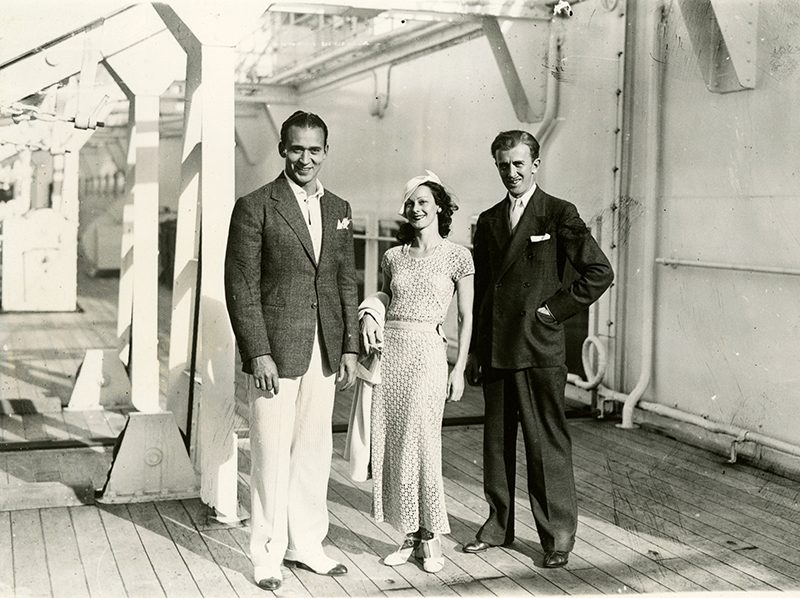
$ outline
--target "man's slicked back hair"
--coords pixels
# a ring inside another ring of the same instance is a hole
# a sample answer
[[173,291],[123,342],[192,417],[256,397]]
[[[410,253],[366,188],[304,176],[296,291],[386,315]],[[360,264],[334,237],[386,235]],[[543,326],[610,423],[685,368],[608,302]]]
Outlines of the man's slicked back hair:
[[491,144],[491,154],[494,159],[498,150],[509,150],[520,144],[524,144],[528,146],[530,150],[532,160],[536,160],[539,157],[540,147],[539,143],[533,135],[525,131],[519,130],[510,130],[499,133]]
[[316,114],[309,112],[298,110],[286,119],[281,126],[280,135],[280,141],[285,145],[288,141],[288,131],[290,127],[311,128],[318,128],[322,129],[324,136],[324,144],[327,145],[328,141],[328,128],[323,119]]

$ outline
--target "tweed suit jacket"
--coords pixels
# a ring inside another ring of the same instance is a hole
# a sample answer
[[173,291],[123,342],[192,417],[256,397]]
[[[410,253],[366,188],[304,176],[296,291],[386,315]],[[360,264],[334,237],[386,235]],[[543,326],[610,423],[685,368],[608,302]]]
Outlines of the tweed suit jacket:
[[310,362],[318,319],[324,358],[333,372],[337,370],[343,352],[358,353],[357,290],[353,246],[352,212],[349,203],[326,190],[321,198],[322,244],[318,264],[315,259],[311,237],[302,212],[284,174],[236,201],[231,218],[225,262],[225,285],[227,306],[245,371],[250,374],[250,359],[270,353],[281,377],[298,377],[306,372]]
[[[613,281],[613,273],[610,263],[594,239],[572,203],[551,196],[537,186],[513,233],[509,229],[508,202],[505,198],[479,216],[473,242],[475,268],[475,295],[473,317],[475,324],[471,341],[471,351],[477,353],[482,366],[504,369],[559,366],[565,363],[564,321],[597,300]],[[536,309],[546,304],[558,322],[548,323],[536,318]],[[564,272],[567,259],[578,273],[578,279],[564,285]]]

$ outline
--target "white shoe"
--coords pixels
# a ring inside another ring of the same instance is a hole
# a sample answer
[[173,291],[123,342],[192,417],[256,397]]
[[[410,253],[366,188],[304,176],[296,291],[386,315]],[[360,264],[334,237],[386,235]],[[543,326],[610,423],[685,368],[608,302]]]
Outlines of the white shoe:
[[442,570],[444,563],[444,558],[442,554],[441,543],[439,536],[436,536],[431,539],[421,541],[415,553],[416,557],[421,559],[423,563],[423,569],[429,573],[436,573]]
[[420,542],[419,538],[409,535],[405,539],[396,551],[386,556],[383,560],[383,564],[392,567],[401,565],[407,562],[408,560],[418,547]]
[[309,554],[303,554],[291,549],[286,551],[284,558],[284,564],[288,567],[305,569],[321,575],[336,576],[345,575],[348,571],[346,566],[333,560],[322,552],[313,555]]

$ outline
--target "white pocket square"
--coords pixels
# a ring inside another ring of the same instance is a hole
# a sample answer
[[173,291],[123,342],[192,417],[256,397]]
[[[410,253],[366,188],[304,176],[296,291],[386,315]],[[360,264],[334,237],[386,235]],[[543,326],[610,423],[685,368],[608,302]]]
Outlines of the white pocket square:
[[549,240],[551,238],[549,234],[550,233],[545,233],[542,235],[534,235],[530,236],[530,241],[533,243],[541,242]]
[[346,217],[337,221],[337,230],[347,229],[351,223],[351,219],[350,219]]

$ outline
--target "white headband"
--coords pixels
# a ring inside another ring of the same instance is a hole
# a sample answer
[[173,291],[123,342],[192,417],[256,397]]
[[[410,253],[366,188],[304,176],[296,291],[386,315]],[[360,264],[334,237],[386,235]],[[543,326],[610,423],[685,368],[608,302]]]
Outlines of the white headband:
[[405,203],[419,186],[427,182],[433,182],[443,186],[442,182],[436,174],[431,171],[426,169],[426,175],[421,175],[413,178],[408,181],[405,186],[403,201],[401,208],[397,213],[403,216],[405,212],[404,209]]

